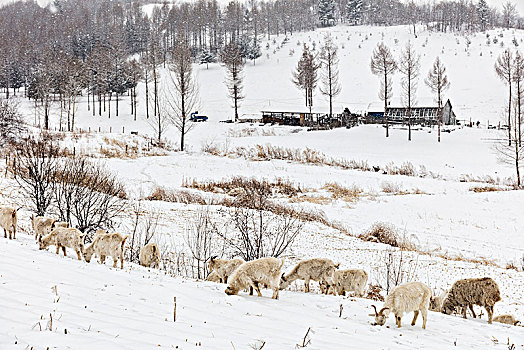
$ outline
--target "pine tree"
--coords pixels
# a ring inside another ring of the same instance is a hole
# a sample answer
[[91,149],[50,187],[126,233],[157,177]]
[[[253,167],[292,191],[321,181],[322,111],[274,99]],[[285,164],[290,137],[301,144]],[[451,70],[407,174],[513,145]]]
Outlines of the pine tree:
[[205,49],[204,49],[201,54],[200,57],[200,64],[206,64],[206,65],[207,70],[208,68],[209,63],[213,63],[216,62],[216,58],[209,50]]
[[334,24],[335,18],[335,4],[334,0],[319,0],[318,9],[318,15],[322,26],[325,27]]
[[489,18],[489,8],[485,0],[479,0],[479,2],[477,6],[477,15],[479,20],[480,26],[482,31],[486,30],[488,24]]
[[311,114],[313,103],[313,93],[316,88],[318,80],[318,69],[320,68],[320,64],[317,63],[315,56],[311,52],[308,47],[304,44],[302,57],[299,61],[296,69],[293,73],[293,82],[299,89],[304,90],[306,106],[307,108],[308,106]]
[[353,25],[357,25],[361,23],[362,15],[362,9],[363,1],[361,0],[348,0],[347,6],[346,7],[346,11],[349,23]]
[[247,58],[248,59],[252,60],[254,65],[255,65],[255,60],[260,57],[261,57],[262,54],[260,46],[257,40],[255,39],[250,46],[248,51]]

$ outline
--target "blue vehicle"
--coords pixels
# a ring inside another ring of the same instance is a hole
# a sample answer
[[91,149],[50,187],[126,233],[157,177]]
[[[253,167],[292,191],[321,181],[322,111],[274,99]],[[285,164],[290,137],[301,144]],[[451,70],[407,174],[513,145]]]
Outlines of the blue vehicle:
[[204,122],[208,120],[208,117],[203,115],[198,115],[198,111],[197,111],[190,114],[190,120],[194,122]]

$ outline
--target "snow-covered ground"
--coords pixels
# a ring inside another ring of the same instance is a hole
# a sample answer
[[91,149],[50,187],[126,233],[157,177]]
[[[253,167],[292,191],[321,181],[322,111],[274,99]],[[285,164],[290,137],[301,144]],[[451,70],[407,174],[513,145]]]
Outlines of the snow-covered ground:
[[[409,325],[411,314],[405,315],[402,329],[395,328],[391,318],[385,327],[373,326],[369,315],[372,302],[364,299],[346,298],[286,291],[280,293],[280,300],[271,300],[268,292],[261,298],[246,295],[228,296],[224,293],[224,285],[176,278],[129,264],[122,271],[94,263],[88,264],[71,257],[56,256],[53,252],[39,251],[31,237],[21,234],[16,241],[0,240],[0,281],[2,293],[0,300],[0,349],[39,349],[54,348],[93,349],[146,349],[159,348],[246,349],[266,343],[264,349],[291,349],[302,343],[307,330],[311,327],[309,349],[385,348],[390,349],[444,349],[448,348],[471,349],[508,349],[508,343],[519,349],[524,347],[524,334],[522,328],[498,324],[488,325],[485,318],[473,320],[429,312],[427,330],[422,330],[420,322],[414,327]],[[173,322],[174,297],[176,297],[177,321]],[[338,317],[341,304],[343,308],[342,317]]]

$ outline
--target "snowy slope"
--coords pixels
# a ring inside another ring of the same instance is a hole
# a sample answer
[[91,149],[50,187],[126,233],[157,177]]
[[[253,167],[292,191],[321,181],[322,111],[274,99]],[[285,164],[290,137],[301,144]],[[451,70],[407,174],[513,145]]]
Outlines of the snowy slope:
[[[263,299],[246,295],[225,296],[223,285],[175,278],[132,265],[121,271],[95,263],[87,264],[70,257],[56,256],[53,252],[38,251],[31,238],[22,234],[17,241],[0,240],[0,280],[2,295],[0,299],[0,349],[46,348],[101,349],[145,349],[160,348],[247,349],[251,345],[266,342],[264,349],[292,349],[301,342],[308,328],[312,328],[310,349],[358,349],[362,348],[407,349],[443,349],[448,348],[471,349],[508,349],[507,340],[518,349],[524,348],[524,333],[521,328],[495,324],[489,326],[485,320],[472,320],[430,312],[427,331],[422,330],[419,322],[415,327],[408,326],[411,314],[406,315],[401,330],[395,328],[391,319],[384,328],[371,325],[369,300],[287,292],[282,292],[279,301],[271,300],[266,290]],[[173,322],[173,297],[177,297],[177,321]],[[52,331],[45,330],[51,315],[53,319]],[[343,318],[338,318],[339,304],[343,304]]]

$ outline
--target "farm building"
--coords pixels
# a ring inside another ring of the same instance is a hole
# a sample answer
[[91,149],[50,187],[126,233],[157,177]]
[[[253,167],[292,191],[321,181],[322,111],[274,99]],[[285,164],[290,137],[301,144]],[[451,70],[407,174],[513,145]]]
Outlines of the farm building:
[[283,125],[314,127],[334,128],[354,125],[356,120],[356,115],[353,114],[346,108],[343,113],[337,113],[332,115],[331,119],[327,113],[305,112],[294,112],[272,111],[262,111],[262,122],[267,123]]
[[[457,120],[450,101],[449,98],[443,108],[435,107],[411,107],[411,124],[430,125],[434,125],[438,123],[439,115],[442,123],[446,125],[451,125],[456,124]],[[388,116],[388,122],[395,124],[406,124],[408,120],[408,109],[404,107],[388,107],[386,111]],[[384,123],[384,111],[368,111],[366,121],[369,123]]]

